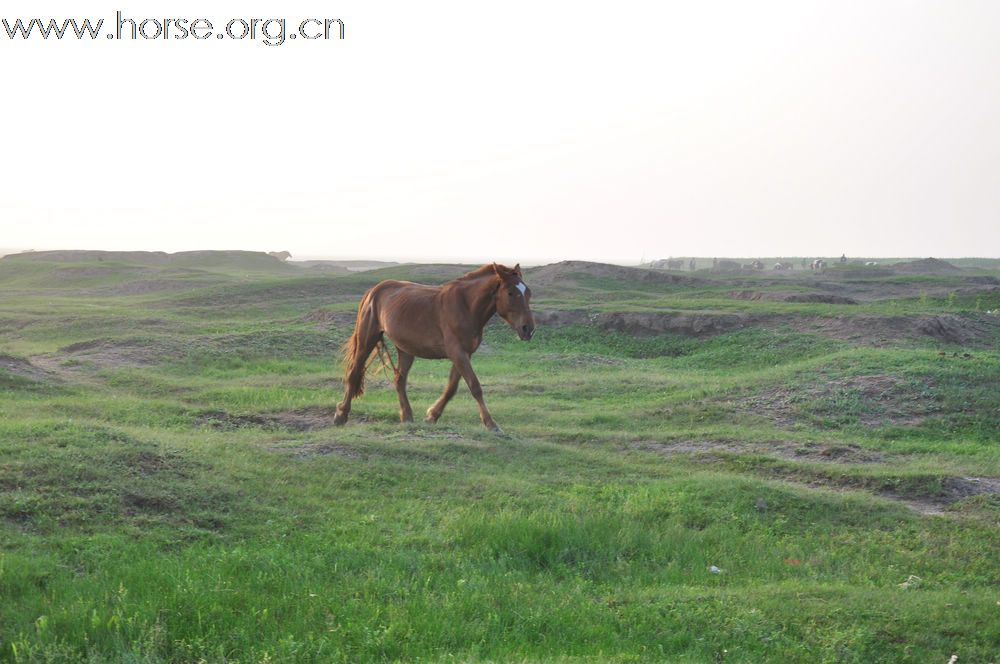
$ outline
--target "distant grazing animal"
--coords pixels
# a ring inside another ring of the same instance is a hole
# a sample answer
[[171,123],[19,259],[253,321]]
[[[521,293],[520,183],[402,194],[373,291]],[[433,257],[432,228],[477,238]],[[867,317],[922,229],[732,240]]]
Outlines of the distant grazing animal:
[[659,259],[651,262],[649,267],[657,269],[681,269],[683,266],[683,259],[674,259]]
[[505,320],[524,342],[530,340],[536,328],[530,306],[531,290],[525,285],[519,264],[512,269],[492,262],[440,286],[430,286],[403,281],[389,280],[380,282],[365,293],[360,302],[354,333],[344,345],[345,373],[345,394],[336,411],[334,423],[340,425],[347,421],[352,399],[363,394],[363,383],[370,356],[375,349],[383,359],[388,354],[384,338],[388,337],[397,348],[398,366],[394,367],[394,381],[400,405],[401,422],[413,421],[412,411],[406,393],[407,376],[415,358],[448,359],[453,365],[444,393],[426,412],[428,422],[436,422],[457,390],[459,378],[463,378],[477,402],[483,424],[490,429],[500,431],[487,408],[480,383],[471,365],[471,356],[481,344],[484,328],[495,313]]
[[692,257],[689,261],[689,270],[694,271],[696,270],[696,260]]
[[268,252],[268,256],[274,257],[282,261],[285,261],[291,258],[291,254],[287,251],[281,251],[279,252]]
[[762,270],[764,267],[763,263],[759,260],[755,260],[750,263],[741,265],[741,269],[756,270]]
[[812,262],[811,267],[812,270],[819,272],[825,271],[826,265],[825,260],[821,259],[817,259]]
[[867,261],[866,263],[865,261],[865,266],[873,267],[878,265],[878,262],[876,261]]
[[779,271],[788,270],[792,270],[794,266],[792,263],[786,263],[778,262],[774,264],[773,269]]

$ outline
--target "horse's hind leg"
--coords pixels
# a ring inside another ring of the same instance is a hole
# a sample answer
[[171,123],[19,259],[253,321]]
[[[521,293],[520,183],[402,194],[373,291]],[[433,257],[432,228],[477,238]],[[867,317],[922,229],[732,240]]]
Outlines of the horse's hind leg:
[[345,378],[345,391],[343,400],[337,405],[334,421],[334,425],[341,425],[347,422],[351,407],[351,401],[363,391],[362,385],[367,367],[367,360],[381,338],[382,334],[373,315],[368,315],[358,322],[355,333],[356,337],[351,356],[347,358],[350,368]]
[[413,421],[413,416],[411,407],[406,392],[407,380],[408,374],[414,361],[414,356],[401,350],[397,346],[398,364],[395,371],[395,385],[399,399],[400,409],[400,420],[404,423]]
[[452,365],[450,375],[445,390],[439,398],[426,412],[426,421],[432,423],[436,423],[448,402],[453,398],[457,390],[461,374],[457,366]]

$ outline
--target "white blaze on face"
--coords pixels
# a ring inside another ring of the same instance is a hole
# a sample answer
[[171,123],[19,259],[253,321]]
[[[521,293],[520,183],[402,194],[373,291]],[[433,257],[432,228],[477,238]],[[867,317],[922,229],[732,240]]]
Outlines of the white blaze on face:
[[522,282],[517,282],[516,287],[520,292],[523,296],[527,288],[525,284]]

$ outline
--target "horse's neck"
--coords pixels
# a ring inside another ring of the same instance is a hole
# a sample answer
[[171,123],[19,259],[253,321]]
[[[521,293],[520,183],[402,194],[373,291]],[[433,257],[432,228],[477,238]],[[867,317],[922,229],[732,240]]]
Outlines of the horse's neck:
[[496,293],[499,285],[493,276],[471,281],[464,289],[465,300],[474,318],[481,329],[486,325],[496,312]]

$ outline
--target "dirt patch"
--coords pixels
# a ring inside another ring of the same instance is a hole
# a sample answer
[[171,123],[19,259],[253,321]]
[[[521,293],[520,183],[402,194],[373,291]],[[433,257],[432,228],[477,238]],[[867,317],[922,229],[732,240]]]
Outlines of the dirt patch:
[[[646,337],[670,334],[697,337],[705,337],[738,330],[757,325],[772,329],[791,329],[863,345],[884,346],[903,340],[924,341],[931,340],[948,344],[979,345],[992,343],[996,335],[1000,333],[1000,317],[985,314],[884,316],[866,314],[829,316],[772,315],[703,311],[661,312],[591,312],[580,310],[535,310],[534,315],[538,325],[555,327],[572,325],[592,327],[605,332],[617,332],[636,337]],[[842,304],[853,300],[842,296],[818,294],[811,300]],[[753,299],[755,291],[735,291],[742,299]]]
[[942,260],[933,258],[928,258],[920,260],[897,263],[890,265],[893,272],[907,274],[951,274],[963,272],[961,268]]
[[614,331],[638,337],[655,336],[665,333],[670,333],[698,337],[715,335],[744,328],[752,322],[752,318],[747,314],[702,312],[694,313],[630,313],[619,312],[613,313],[599,314],[597,326],[604,331]]
[[844,464],[864,464],[881,463],[885,461],[885,456],[881,453],[863,448],[856,444],[830,444],[830,445],[810,443],[796,448],[790,458],[824,462],[830,462]]
[[839,295],[824,293],[796,293],[772,291],[737,290],[729,293],[733,299],[756,301],[761,300],[806,303],[845,304],[852,305],[859,303],[852,298]]
[[233,430],[243,428],[283,429],[302,432],[311,431],[328,428],[334,426],[335,408],[312,407],[294,411],[283,411],[263,414],[235,415],[220,411],[209,411],[198,415],[195,420],[198,425],[219,430]]
[[664,454],[713,455],[721,453],[745,455],[768,456],[792,460],[803,460],[844,464],[864,464],[881,463],[885,461],[884,455],[878,452],[866,449],[856,444],[837,444],[803,443],[784,441],[751,442],[735,440],[682,440],[665,442],[643,442],[634,444],[637,448]]
[[983,276],[971,276],[964,279],[967,283],[987,285],[992,285],[996,286],[1000,285],[1000,278],[985,275]]
[[778,426],[788,427],[801,422],[831,422],[835,425],[861,424],[868,426],[915,426],[939,410],[933,396],[934,386],[890,375],[865,375],[830,380],[824,383],[809,385],[773,386],[759,393],[725,402],[738,412],[765,417]]
[[122,497],[123,507],[126,515],[133,516],[140,514],[168,514],[178,510],[178,503],[174,496],[163,494],[146,494],[135,492],[127,492]]
[[289,411],[274,413],[268,416],[269,420],[282,427],[296,431],[310,431],[327,428],[334,426],[335,408],[327,408],[316,407],[295,411]]
[[41,381],[50,380],[55,377],[50,373],[42,368],[37,366],[28,360],[4,354],[0,354],[0,369],[19,377],[35,381]]
[[855,305],[859,302],[852,298],[833,294],[815,293],[802,293],[789,295],[783,298],[784,302],[838,304]]
[[665,334],[676,334],[699,337],[713,335],[744,328],[753,322],[753,318],[747,314],[708,312],[626,312],[592,313],[581,311],[538,311],[534,313],[537,324],[554,326],[567,325],[585,325],[595,327],[604,332],[617,332],[636,337],[647,337]]
[[128,339],[122,340],[96,339],[88,341],[75,343],[59,349],[60,360],[69,359],[88,362],[102,368],[153,366],[181,354],[180,349],[171,347],[160,342],[147,339]]
[[819,317],[775,316],[766,320],[764,324],[769,327],[787,326],[801,332],[814,333],[859,344],[881,346],[901,340],[925,341],[929,339],[949,344],[972,345],[991,342],[1000,329],[1000,318],[979,314],[962,315],[947,315],[881,316],[869,315],[847,315]]
[[950,477],[943,480],[942,492],[938,495],[918,498],[903,496],[890,492],[884,492],[879,495],[900,502],[916,512],[926,515],[942,515],[947,513],[948,508],[961,501],[978,496],[992,496],[1000,494],[1000,478],[974,477]]
[[[823,472],[812,472],[785,465],[765,465],[758,470],[766,475],[804,488],[833,490],[841,492],[866,491],[900,504],[923,515],[943,515],[956,503],[980,496],[1000,496],[1000,478],[976,477],[946,477],[940,480],[940,489],[936,485],[938,480],[934,479],[933,493],[922,495],[929,487],[911,486],[907,494],[879,487],[877,477],[870,478]],[[686,454],[705,461],[719,460],[725,454],[764,456],[796,461],[823,462],[839,465],[849,465],[883,463],[888,461],[883,454],[852,444],[832,444],[810,443],[803,445],[786,441],[752,442],[733,440],[710,441],[692,440],[663,442],[642,441],[634,443],[629,447],[666,455]]]
[[736,290],[730,292],[729,296],[734,299],[751,301],[770,300],[779,300],[784,296],[780,293],[749,290]]
[[351,447],[335,442],[326,441],[322,442],[317,442],[301,444],[290,446],[275,445],[268,448],[277,453],[288,454],[297,458],[306,458],[318,456],[334,456],[351,459],[358,459],[362,458],[361,452]]
[[215,429],[228,431],[242,428],[253,427],[269,427],[272,423],[270,420],[262,416],[252,415],[234,415],[221,411],[210,411],[201,414],[196,417],[196,422],[198,425]]

